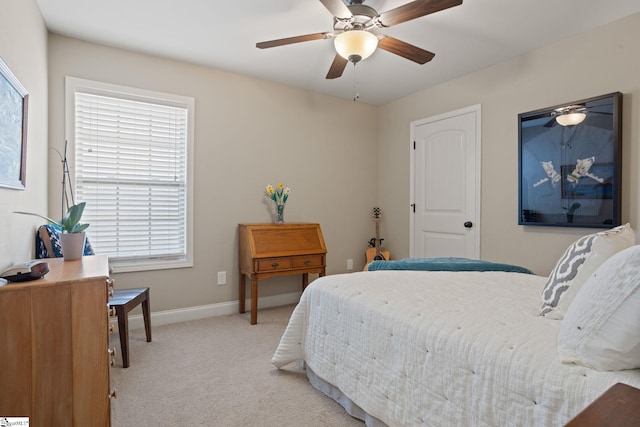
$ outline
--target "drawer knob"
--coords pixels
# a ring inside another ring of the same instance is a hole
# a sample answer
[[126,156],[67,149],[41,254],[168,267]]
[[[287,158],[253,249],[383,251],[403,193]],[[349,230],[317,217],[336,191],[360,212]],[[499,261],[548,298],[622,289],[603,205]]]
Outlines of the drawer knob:
[[109,317],[115,317],[116,315],[116,309],[112,307],[108,307],[107,312]]
[[280,265],[276,262],[275,262],[271,264],[271,267],[276,268]]
[[114,296],[114,289],[112,288],[110,288],[108,292],[108,296],[109,298],[113,298]]
[[115,364],[116,347],[112,348],[110,348],[107,350],[109,357],[109,362],[110,366],[114,366]]
[[311,263],[311,261],[309,260],[305,260],[304,263],[305,266],[309,266]]
[[109,278],[107,278],[106,281],[106,283],[109,288],[113,288],[114,284],[114,283],[113,279]]
[[117,393],[116,389],[114,389],[108,394],[108,398],[110,399],[113,398],[117,398]]

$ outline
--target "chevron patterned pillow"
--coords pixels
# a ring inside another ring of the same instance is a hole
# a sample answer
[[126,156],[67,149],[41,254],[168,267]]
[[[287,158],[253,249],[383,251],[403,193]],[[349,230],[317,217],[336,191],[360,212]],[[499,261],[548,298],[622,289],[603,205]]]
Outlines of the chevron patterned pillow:
[[542,303],[541,315],[553,319],[562,319],[574,297],[582,285],[601,264],[614,254],[635,244],[635,235],[630,225],[626,224],[612,229],[581,237],[568,247],[552,271],[542,293]]

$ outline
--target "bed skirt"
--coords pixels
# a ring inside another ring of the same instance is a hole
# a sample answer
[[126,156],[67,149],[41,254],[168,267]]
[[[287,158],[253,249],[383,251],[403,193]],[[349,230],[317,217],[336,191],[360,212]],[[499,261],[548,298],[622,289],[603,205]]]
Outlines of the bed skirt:
[[349,415],[360,420],[364,421],[367,427],[388,427],[385,423],[367,413],[339,390],[338,388],[327,382],[318,376],[303,362],[303,366],[306,372],[308,378],[313,387],[332,399],[342,406]]

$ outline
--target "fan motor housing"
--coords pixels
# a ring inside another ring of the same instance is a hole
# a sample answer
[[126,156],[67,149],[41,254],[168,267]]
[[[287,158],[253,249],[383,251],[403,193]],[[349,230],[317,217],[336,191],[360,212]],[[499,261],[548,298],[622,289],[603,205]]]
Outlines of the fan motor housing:
[[334,30],[339,31],[347,31],[355,29],[367,29],[367,28],[374,18],[378,16],[377,11],[371,7],[361,4],[350,4],[347,6],[351,12],[353,16],[347,20],[341,20],[334,17]]

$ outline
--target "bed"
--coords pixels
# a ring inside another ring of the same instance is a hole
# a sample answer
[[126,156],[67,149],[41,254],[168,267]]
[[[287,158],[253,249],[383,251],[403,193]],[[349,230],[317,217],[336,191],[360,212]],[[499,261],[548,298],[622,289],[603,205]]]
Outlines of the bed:
[[[304,291],[271,361],[282,370],[290,363],[302,360],[312,385],[342,404],[349,413],[364,420],[368,426],[431,426],[454,425],[477,426],[561,426],[611,386],[620,382],[640,388],[640,365],[639,344],[629,352],[628,343],[637,339],[638,323],[639,306],[626,307],[624,315],[633,317],[628,331],[619,338],[626,343],[623,357],[607,351],[605,356],[618,362],[626,357],[625,363],[610,370],[575,352],[585,347],[585,337],[576,345],[569,345],[576,334],[591,330],[583,318],[598,308],[591,308],[594,289],[602,289],[603,274],[607,273],[606,286],[624,279],[630,283],[623,292],[606,290],[607,295],[626,294],[615,298],[618,304],[639,304],[640,260],[640,247],[633,245],[634,235],[629,227],[625,232],[626,243],[615,245],[610,255],[592,265],[593,257],[605,253],[597,244],[608,239],[606,233],[591,241],[591,248],[599,249],[580,263],[584,274],[593,270],[574,293],[572,306],[558,318],[541,314],[541,297],[551,284],[566,286],[567,271],[557,271],[569,263],[575,267],[576,259],[564,255],[549,277],[510,271],[455,271],[379,270],[327,276],[317,279]],[[611,280],[623,270],[624,278]],[[576,251],[577,240],[567,251]]]

